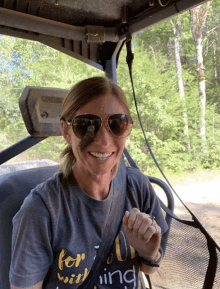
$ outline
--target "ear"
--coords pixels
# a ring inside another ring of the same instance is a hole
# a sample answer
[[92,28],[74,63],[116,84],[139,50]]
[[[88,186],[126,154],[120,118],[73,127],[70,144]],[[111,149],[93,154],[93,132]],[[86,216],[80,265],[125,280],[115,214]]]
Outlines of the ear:
[[69,128],[67,124],[64,120],[61,120],[60,122],[62,133],[63,136],[66,141],[70,146],[71,144],[71,139],[70,132]]

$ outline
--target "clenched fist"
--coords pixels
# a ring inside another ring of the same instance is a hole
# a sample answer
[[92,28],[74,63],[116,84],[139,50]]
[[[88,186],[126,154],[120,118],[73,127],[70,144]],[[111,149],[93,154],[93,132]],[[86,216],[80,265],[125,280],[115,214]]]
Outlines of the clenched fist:
[[150,261],[157,259],[159,249],[161,241],[161,229],[156,222],[155,219],[147,214],[140,212],[137,208],[133,208],[130,212],[126,211],[123,220],[124,227],[125,233],[129,243],[138,253],[142,257]]

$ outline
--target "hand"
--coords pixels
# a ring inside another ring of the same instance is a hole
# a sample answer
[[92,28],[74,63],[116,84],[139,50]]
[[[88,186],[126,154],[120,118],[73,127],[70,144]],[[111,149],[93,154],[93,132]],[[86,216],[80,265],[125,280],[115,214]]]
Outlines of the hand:
[[156,262],[161,241],[161,228],[157,225],[156,221],[147,214],[140,212],[137,208],[133,208],[130,212],[126,211],[123,218],[124,230],[129,243],[138,253],[142,257],[150,261],[155,260]]

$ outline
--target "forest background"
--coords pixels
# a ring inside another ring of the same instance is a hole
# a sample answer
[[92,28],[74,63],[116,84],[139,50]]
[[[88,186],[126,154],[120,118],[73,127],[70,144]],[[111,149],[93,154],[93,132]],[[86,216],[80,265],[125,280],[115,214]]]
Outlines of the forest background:
[[[148,141],[157,160],[163,170],[169,175],[188,173],[204,170],[220,170],[220,164],[220,17],[220,0],[213,0],[136,34],[133,38],[132,48],[134,53],[133,74],[136,95],[139,111]],[[18,101],[25,86],[37,86],[69,89],[77,82],[88,77],[99,75],[104,75],[104,73],[42,44],[8,36],[0,36],[0,87],[1,91],[0,102],[0,151],[22,139],[28,135],[19,110]],[[135,108],[126,60],[126,52],[124,47],[120,56],[117,72],[118,83],[125,92],[131,109],[131,113],[136,122],[132,132],[127,140],[126,145],[130,153],[142,171],[149,175],[159,175],[147,148],[138,120]],[[59,156],[65,144],[61,137],[50,137],[22,154],[22,160],[50,159],[59,162]]]

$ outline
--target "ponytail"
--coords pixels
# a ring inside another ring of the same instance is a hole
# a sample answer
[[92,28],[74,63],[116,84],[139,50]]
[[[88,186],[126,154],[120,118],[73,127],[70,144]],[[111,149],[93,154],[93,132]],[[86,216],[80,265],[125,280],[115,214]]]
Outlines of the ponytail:
[[74,154],[70,145],[67,145],[65,149],[62,152],[60,156],[62,159],[63,157],[63,161],[60,166],[59,170],[63,172],[64,177],[67,178],[72,174],[72,168],[76,161],[75,155]]

